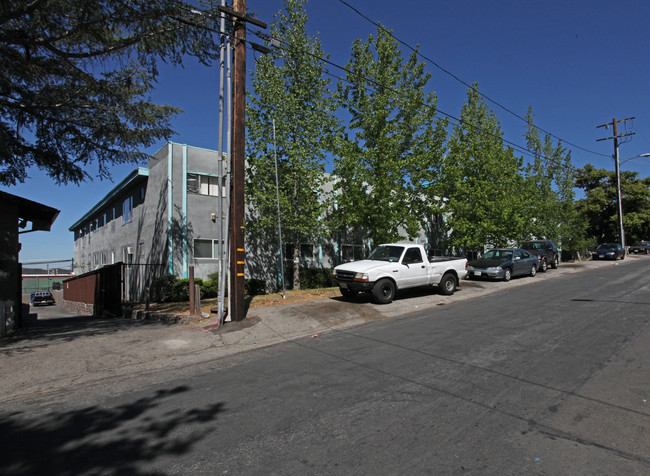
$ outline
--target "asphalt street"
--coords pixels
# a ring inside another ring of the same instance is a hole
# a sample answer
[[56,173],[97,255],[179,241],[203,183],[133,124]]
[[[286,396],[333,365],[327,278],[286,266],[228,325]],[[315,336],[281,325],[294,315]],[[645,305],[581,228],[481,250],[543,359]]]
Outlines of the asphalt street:
[[[335,327],[329,319],[330,331],[281,342],[252,351],[236,353],[154,372],[112,375],[100,373],[93,379],[70,380],[70,386],[20,392],[4,399],[0,413],[0,472],[6,474],[405,474],[650,474],[650,296],[649,260],[641,258],[544,279],[529,278],[507,283],[463,283],[465,297],[477,286],[495,286],[499,291],[413,310],[414,303],[432,296],[407,296],[394,304],[414,312],[371,318],[385,308],[361,302],[344,305],[366,315],[365,325]],[[339,309],[337,302],[303,305],[303,313]],[[297,315],[297,307],[273,312]],[[10,347],[29,354],[27,345]],[[72,366],[77,356],[67,356]]]

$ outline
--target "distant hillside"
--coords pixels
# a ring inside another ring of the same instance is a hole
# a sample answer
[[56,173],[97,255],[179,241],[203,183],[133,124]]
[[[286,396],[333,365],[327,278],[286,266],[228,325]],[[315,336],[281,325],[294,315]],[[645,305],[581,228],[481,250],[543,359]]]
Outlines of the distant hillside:
[[38,268],[33,268],[23,267],[23,275],[44,275],[49,273],[51,275],[67,275],[71,274],[71,270],[62,268],[52,268],[48,269]]

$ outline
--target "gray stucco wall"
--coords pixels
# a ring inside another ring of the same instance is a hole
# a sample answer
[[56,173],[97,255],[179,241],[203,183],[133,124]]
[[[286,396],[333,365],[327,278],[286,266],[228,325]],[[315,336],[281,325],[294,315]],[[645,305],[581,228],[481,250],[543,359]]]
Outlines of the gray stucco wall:
[[[109,192],[108,196],[115,195],[78,227],[84,230],[83,236],[76,236],[74,247],[75,272],[79,274],[103,265],[121,261],[128,262],[127,250],[132,254],[131,261],[133,265],[127,271],[126,279],[129,284],[130,295],[126,297],[138,301],[142,296],[142,290],[148,286],[157,275],[171,273],[180,278],[187,277],[189,266],[195,266],[195,277],[207,279],[208,275],[218,270],[218,259],[194,258],[194,239],[220,240],[218,213],[220,197],[203,195],[187,192],[187,173],[217,177],[219,169],[217,152],[179,144],[169,143],[162,147],[148,162],[148,176],[138,176],[128,186]],[[133,220],[127,224],[122,222],[122,204],[128,196],[133,197]],[[223,173],[227,170],[222,163]],[[228,206],[224,203],[223,212]]]

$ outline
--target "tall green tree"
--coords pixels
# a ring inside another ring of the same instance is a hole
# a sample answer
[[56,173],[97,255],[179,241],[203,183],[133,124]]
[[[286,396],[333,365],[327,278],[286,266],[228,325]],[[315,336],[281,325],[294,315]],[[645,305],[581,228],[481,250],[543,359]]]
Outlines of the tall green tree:
[[92,164],[96,165],[99,177],[107,177],[112,164],[138,161],[147,157],[139,150],[173,134],[169,120],[181,110],[173,106],[153,104],[148,97],[156,81],[158,60],[179,65],[187,54],[209,65],[216,57],[218,45],[211,30],[217,27],[217,17],[208,9],[201,11],[193,2],[166,0],[4,0],[0,9],[0,114],[0,184],[9,185],[24,181],[29,167],[39,167],[59,183],[78,183],[90,177],[86,169]]
[[547,134],[543,143],[540,137],[539,132],[533,121],[534,117],[530,106],[526,117],[527,123],[526,140],[528,149],[533,155],[532,162],[528,164],[526,172],[527,198],[527,204],[526,208],[529,215],[529,219],[525,233],[531,237],[556,240],[557,216],[555,212],[558,204],[557,196],[552,187],[556,172],[551,139]]
[[[249,203],[256,212],[249,217],[249,232],[266,234],[269,238],[276,236],[277,214],[275,171],[275,145],[277,147],[280,205],[282,221],[283,242],[293,244],[294,263],[293,288],[300,288],[298,261],[301,243],[313,243],[321,236],[322,220],[328,205],[323,192],[329,179],[325,171],[325,152],[338,123],[334,116],[335,104],[328,87],[329,82],[324,76],[324,64],[318,59],[326,57],[321,48],[319,38],[309,36],[306,29],[307,19],[303,0],[286,0],[282,11],[277,14],[271,28],[272,36],[280,41],[280,47],[257,59],[252,79],[253,94],[249,96],[247,127],[248,141],[247,195]],[[275,142],[273,133],[275,124]]]
[[447,145],[449,149],[444,161],[442,180],[446,202],[447,222],[450,246],[461,248],[479,249],[486,245],[499,246],[519,238],[526,226],[528,218],[524,188],[522,159],[515,156],[512,149],[504,147],[503,136],[498,119],[486,105],[478,91],[478,85],[474,84],[467,92],[467,100],[462,108],[460,122],[455,125]]
[[341,104],[349,117],[349,129],[338,139],[334,162],[336,202],[337,207],[333,214],[333,222],[337,231],[352,230],[360,231],[368,236],[372,243],[389,242],[404,237],[415,237],[437,211],[436,188],[446,135],[446,122],[436,119],[436,95],[425,92],[430,77],[413,52],[404,62],[397,43],[383,27],[379,26],[376,35],[370,35],[367,41],[354,41],[345,81],[339,83],[338,91]]
[[550,134],[545,134],[543,142],[540,138],[538,129],[534,124],[533,108],[529,108],[526,118],[527,122],[526,140],[528,150],[533,153],[533,159],[527,168],[526,180],[528,193],[527,200],[530,215],[525,235],[530,237],[551,239],[562,246],[564,250],[574,250],[582,247],[586,223],[577,212],[574,201],[575,169],[571,160],[571,152],[564,147],[559,140],[555,145]]
[[[588,222],[587,233],[597,242],[620,242],[618,214],[617,189],[617,180],[615,171],[594,168],[591,164],[577,170],[576,186],[584,190],[584,198],[577,201],[578,211],[584,215]],[[649,238],[650,234],[650,178],[640,179],[637,172],[621,171],[621,188],[624,230],[627,243]]]

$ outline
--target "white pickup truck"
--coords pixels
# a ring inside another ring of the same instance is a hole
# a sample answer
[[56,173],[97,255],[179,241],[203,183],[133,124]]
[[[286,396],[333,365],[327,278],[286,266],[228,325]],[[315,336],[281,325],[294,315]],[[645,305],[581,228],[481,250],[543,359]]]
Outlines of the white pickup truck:
[[344,297],[354,297],[360,292],[371,293],[374,301],[381,304],[386,304],[392,302],[398,290],[423,286],[437,285],[441,293],[447,295],[453,294],[461,279],[465,279],[467,272],[467,262],[466,258],[428,257],[424,248],[421,244],[405,243],[396,243],[392,244],[383,244],[376,248],[366,260],[346,263],[335,267],[332,273],[332,277]]

